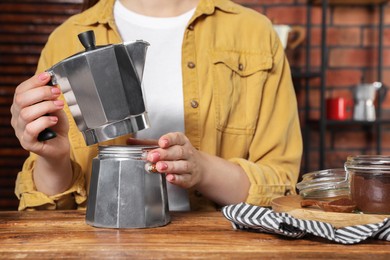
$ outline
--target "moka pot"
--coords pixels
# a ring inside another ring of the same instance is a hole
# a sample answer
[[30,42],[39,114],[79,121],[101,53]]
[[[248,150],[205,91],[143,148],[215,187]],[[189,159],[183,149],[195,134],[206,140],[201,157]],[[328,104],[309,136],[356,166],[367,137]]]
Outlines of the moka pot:
[[361,84],[356,87],[355,92],[355,97],[354,116],[354,120],[361,121],[376,121],[376,110],[374,102],[376,97],[377,93],[382,86],[382,82],[375,82],[370,84]]
[[[140,40],[118,44],[95,46],[95,37],[93,31],[87,31],[78,35],[79,39],[86,50],[76,54],[56,64],[47,70],[51,75],[51,84],[60,86],[71,113],[79,129],[83,134],[87,145],[91,145],[144,129],[149,128],[149,122],[144,102],[141,83],[148,43]],[[46,128],[37,138],[42,141],[55,137],[55,133]]]
[[92,166],[92,173],[88,197],[86,215],[86,223],[92,226],[108,228],[147,228],[158,227],[166,225],[170,222],[170,217],[168,203],[168,198],[165,174],[157,173],[151,173],[145,169],[147,163],[143,158],[145,153],[157,147],[153,146],[127,146],[98,146],[99,154],[93,159]]

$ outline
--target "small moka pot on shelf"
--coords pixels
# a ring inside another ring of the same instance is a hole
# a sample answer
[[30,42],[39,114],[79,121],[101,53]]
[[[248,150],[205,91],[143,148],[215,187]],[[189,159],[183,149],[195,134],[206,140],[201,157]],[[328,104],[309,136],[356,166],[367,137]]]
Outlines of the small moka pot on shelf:
[[[58,63],[48,70],[51,75],[51,84],[59,84],[66,100],[72,115],[79,129],[83,134],[87,145],[91,145],[145,129],[149,127],[149,122],[144,102],[141,84],[147,48],[149,44],[144,41],[137,41],[126,43],[101,46],[95,46],[95,39],[93,31],[86,31],[78,36],[86,51],[74,55]],[[154,147],[148,146],[99,146],[98,156],[93,159],[92,166],[92,172],[87,205],[86,220],[87,224],[97,227],[114,228],[141,228],[156,227],[165,225],[170,222],[165,174],[151,173],[145,169],[144,154]],[[57,136],[49,128],[39,135],[39,141],[45,141]]]
[[361,121],[376,121],[376,116],[375,99],[377,91],[382,87],[382,82],[375,82],[371,84],[361,84],[356,87],[355,92],[355,103],[353,116],[354,120]]

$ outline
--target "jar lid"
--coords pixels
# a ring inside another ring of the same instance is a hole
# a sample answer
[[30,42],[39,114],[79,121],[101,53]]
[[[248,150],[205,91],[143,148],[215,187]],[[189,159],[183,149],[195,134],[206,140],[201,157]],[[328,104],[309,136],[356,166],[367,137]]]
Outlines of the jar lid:
[[330,169],[311,172],[303,175],[302,177],[302,181],[296,185],[300,195],[306,198],[312,198],[321,199],[332,198],[342,196],[349,196],[349,187],[348,176],[346,172],[343,168],[337,168],[333,169]]
[[390,171],[390,156],[380,155],[359,155],[355,156],[349,156],[347,157],[347,161],[345,163],[345,168],[348,169],[371,170],[386,171]]

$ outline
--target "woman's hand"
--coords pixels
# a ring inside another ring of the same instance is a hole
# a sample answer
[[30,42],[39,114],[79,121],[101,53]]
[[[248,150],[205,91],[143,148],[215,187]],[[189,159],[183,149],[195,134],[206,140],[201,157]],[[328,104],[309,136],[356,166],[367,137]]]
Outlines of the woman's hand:
[[[43,157],[52,158],[59,157],[65,153],[69,153],[69,147],[68,135],[69,127],[67,118],[63,110],[64,105],[64,101],[58,99],[61,93],[59,88],[46,85],[50,79],[49,73],[45,72],[34,76],[20,84],[15,91],[13,103],[10,110],[12,115],[11,124],[15,131],[15,133],[20,142],[21,146],[28,151],[33,152]],[[37,138],[40,132],[49,127],[53,129],[57,134],[57,138],[42,142],[38,141]]]
[[[36,189],[48,195],[54,195],[62,192],[66,190],[71,186],[72,176],[73,176],[70,158],[70,143],[68,138],[69,124],[65,112],[63,111],[64,101],[58,99],[61,92],[57,87],[52,87],[47,85],[50,79],[49,73],[45,72],[38,75],[34,76],[20,84],[15,91],[14,100],[11,109],[12,118],[11,124],[20,143],[24,149],[39,155],[34,165],[33,175],[33,179]],[[39,133],[49,127],[58,134],[55,138],[41,142],[37,140]]]
[[148,153],[147,158],[151,167],[151,171],[156,171],[162,173],[166,173],[166,180],[171,183],[185,188],[189,188],[198,184],[202,178],[202,174],[200,157],[200,153],[192,145],[186,136],[182,133],[177,132],[175,133],[169,133],[160,137],[159,141],[153,140],[145,140],[129,139],[128,144],[158,145],[159,148],[152,150]]
[[248,177],[240,166],[222,158],[208,154],[198,150],[192,145],[187,137],[182,133],[168,133],[159,138],[157,142],[154,140],[145,140],[129,139],[128,144],[137,145],[157,145],[160,147],[152,150],[146,155],[149,162],[146,167],[148,171],[155,172],[166,173],[166,180],[171,183],[186,188],[194,188],[206,197],[215,202],[221,205],[225,205],[244,201],[248,195],[250,184]]

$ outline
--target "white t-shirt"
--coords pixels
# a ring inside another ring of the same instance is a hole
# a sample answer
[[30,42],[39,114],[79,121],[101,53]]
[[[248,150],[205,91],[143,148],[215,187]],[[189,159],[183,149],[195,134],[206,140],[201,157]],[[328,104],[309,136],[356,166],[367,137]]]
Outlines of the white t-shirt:
[[[147,129],[140,131],[135,134],[136,138],[158,139],[160,136],[169,132],[184,132],[184,111],[181,60],[182,42],[186,25],[194,13],[195,9],[189,11],[179,16],[166,18],[152,17],[141,15],[133,12],[127,9],[117,0],[114,7],[114,15],[117,27],[124,42],[139,40],[147,41],[150,45],[147,51],[142,84],[145,103],[151,127]],[[187,191],[167,182],[169,204],[170,210],[189,210],[188,196]]]

